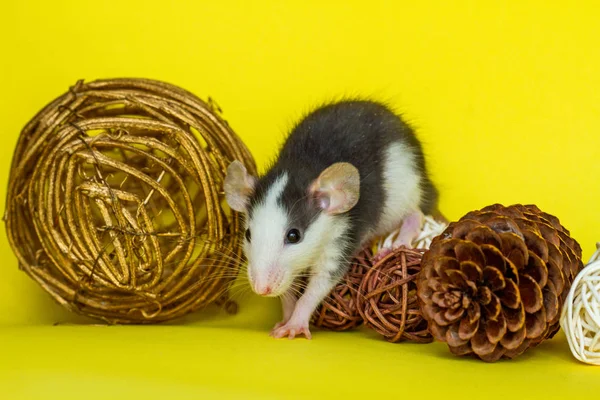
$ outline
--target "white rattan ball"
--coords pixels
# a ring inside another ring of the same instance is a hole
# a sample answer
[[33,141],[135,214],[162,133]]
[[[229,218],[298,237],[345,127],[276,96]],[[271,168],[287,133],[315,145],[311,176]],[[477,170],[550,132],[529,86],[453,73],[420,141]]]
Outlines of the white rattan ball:
[[575,358],[585,363],[600,365],[600,243],[598,243],[596,251],[585,268],[577,275],[567,296],[561,317],[561,326],[565,333],[571,350]]

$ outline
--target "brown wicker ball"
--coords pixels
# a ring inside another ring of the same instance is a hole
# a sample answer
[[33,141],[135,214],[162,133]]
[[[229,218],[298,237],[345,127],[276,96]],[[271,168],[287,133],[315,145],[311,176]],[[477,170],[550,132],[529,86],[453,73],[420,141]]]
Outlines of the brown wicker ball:
[[232,159],[241,160],[252,173],[257,169],[249,152],[211,103],[206,103],[183,89],[161,82],[139,79],[113,79],[87,83],[79,82],[44,108],[23,128],[14,155],[10,173],[5,220],[9,242],[19,261],[19,266],[61,304],[70,310],[111,323],[147,323],[163,321],[178,317],[216,301],[225,302],[228,287],[237,274],[241,256],[239,216],[225,206],[222,184],[227,166]]
[[422,249],[409,249],[405,247],[400,247],[380,260],[366,273],[359,287],[358,302],[358,307],[360,314],[367,326],[384,336],[387,341],[396,342],[408,340],[419,343],[427,343],[432,342],[433,338],[428,330],[427,322],[422,316],[417,299],[415,279],[420,271],[421,258],[426,250]]
[[372,251],[369,249],[365,249],[358,254],[353,260],[350,268],[340,283],[337,284],[326,299],[321,303],[312,316],[312,324],[317,327],[337,331],[344,331],[352,329],[362,324],[363,320],[358,310],[357,303],[357,299],[358,289],[365,274],[372,266]]

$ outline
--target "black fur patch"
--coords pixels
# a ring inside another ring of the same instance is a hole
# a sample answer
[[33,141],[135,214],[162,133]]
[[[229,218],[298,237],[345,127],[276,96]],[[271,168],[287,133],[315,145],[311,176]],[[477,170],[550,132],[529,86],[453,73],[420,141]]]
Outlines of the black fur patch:
[[265,196],[268,190],[279,176],[287,172],[289,180],[278,202],[290,213],[290,227],[295,227],[304,231],[318,215],[320,211],[307,196],[307,189],[325,168],[336,162],[350,162],[359,170],[361,181],[360,198],[356,206],[342,217],[350,219],[349,248],[357,247],[363,234],[377,226],[380,219],[385,197],[383,189],[383,163],[386,151],[392,143],[400,141],[412,149],[417,161],[417,166],[423,178],[421,183],[424,193],[421,208],[426,215],[437,206],[437,191],[427,176],[424,157],[420,143],[409,126],[386,106],[376,102],[360,100],[348,100],[323,106],[305,116],[293,129],[284,144],[274,165],[259,181],[250,203],[250,212]]

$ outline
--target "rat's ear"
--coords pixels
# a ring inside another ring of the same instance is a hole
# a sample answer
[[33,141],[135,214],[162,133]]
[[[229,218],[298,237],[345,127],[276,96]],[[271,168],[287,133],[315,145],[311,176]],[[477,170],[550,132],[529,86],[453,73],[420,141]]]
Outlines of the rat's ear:
[[235,160],[228,166],[225,179],[224,180],[224,190],[227,202],[230,208],[239,212],[246,212],[247,210],[249,199],[253,192],[256,182],[256,178],[248,174],[244,165],[240,161]]
[[359,171],[352,164],[342,162],[333,164],[324,170],[316,180],[311,185],[309,189],[310,194],[317,199],[319,206],[326,212],[331,215],[347,212],[355,206],[359,199],[360,193],[360,178]]

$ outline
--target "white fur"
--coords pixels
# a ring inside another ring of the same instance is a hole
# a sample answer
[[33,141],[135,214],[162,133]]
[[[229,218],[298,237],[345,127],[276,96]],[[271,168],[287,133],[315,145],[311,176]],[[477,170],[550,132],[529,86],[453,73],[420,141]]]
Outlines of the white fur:
[[294,251],[304,251],[308,253],[306,258],[313,258],[309,262],[313,263],[312,268],[313,275],[322,272],[333,272],[339,265],[332,265],[327,261],[332,260],[338,260],[345,255],[343,250],[332,243],[342,236],[348,233],[348,218],[343,215],[332,216],[322,213],[310,226],[305,235],[305,242],[303,248],[294,249]]
[[261,292],[264,288],[283,278],[278,266],[280,254],[284,244],[283,240],[288,220],[287,214],[277,201],[288,182],[289,177],[285,173],[275,181],[268,191],[263,201],[254,207],[251,221],[246,221],[251,233],[251,239],[250,244],[246,239],[244,245],[248,263],[248,270],[250,283],[257,292]]
[[245,253],[248,259],[248,267],[249,279],[254,290],[258,293],[262,293],[267,286],[272,290],[269,296],[280,296],[288,289],[298,274],[312,267],[312,274],[316,274],[333,271],[339,266],[331,261],[338,260],[343,254],[343,249],[332,245],[336,239],[347,233],[348,225],[347,217],[343,215],[333,216],[321,213],[302,235],[301,241],[296,244],[285,244],[284,239],[288,229],[294,228],[290,223],[289,217],[285,209],[278,204],[277,200],[283,191],[288,182],[289,176],[285,174],[278,178],[268,191],[263,201],[254,207],[252,217],[247,223],[251,233],[251,243],[245,242]]
[[383,186],[386,194],[381,221],[376,229],[375,235],[378,236],[387,234],[400,226],[404,218],[414,212],[419,210],[422,192],[419,172],[415,168],[415,156],[411,150],[405,145],[401,143],[396,143],[387,148],[383,169],[383,175],[384,181]]

